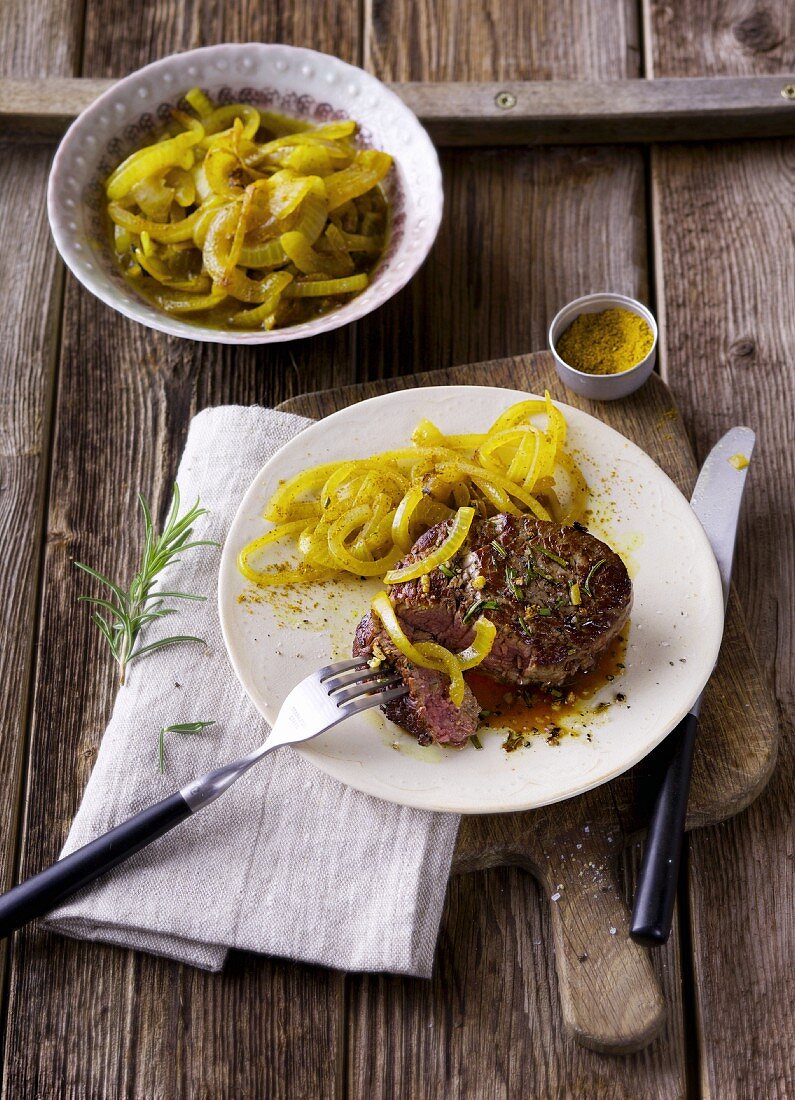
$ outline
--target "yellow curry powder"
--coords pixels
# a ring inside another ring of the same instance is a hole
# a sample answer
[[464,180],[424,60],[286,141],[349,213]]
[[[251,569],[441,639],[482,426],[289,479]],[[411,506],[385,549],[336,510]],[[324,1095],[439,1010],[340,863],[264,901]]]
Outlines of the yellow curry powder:
[[617,306],[600,312],[580,314],[556,342],[556,351],[565,362],[575,369],[587,373],[603,375],[623,372],[637,365],[651,350],[653,343],[653,334],[645,319],[632,311]]

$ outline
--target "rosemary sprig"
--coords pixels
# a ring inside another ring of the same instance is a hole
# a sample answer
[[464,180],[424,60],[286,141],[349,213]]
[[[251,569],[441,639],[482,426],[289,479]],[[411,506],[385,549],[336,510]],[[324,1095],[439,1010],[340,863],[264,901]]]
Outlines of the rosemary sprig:
[[533,635],[532,629],[526,617],[519,614],[517,621],[520,632],[530,639]]
[[495,600],[485,600],[481,599],[474,602],[462,617],[462,621],[465,625],[476,615],[480,612],[486,610],[495,610],[499,608],[499,602]]
[[158,762],[161,775],[165,770],[165,735],[168,733],[177,733],[185,735],[197,734],[201,732],[206,728],[215,724],[214,720],[199,720],[199,721],[183,723],[175,723],[167,726],[161,727],[158,740]]
[[568,567],[569,563],[568,561],[555,553],[538,544],[531,544],[531,548],[545,556],[559,565],[563,567]]
[[[516,571],[510,566],[505,566],[505,573],[506,586],[513,597],[517,602],[521,603],[523,599],[522,595],[517,587],[516,576]],[[521,584],[521,580],[518,582]]]
[[585,581],[582,587],[588,596],[592,598],[593,594],[591,588],[591,582],[600,568],[605,564],[606,560],[605,558],[601,558],[590,568]]
[[205,545],[218,546],[214,541],[192,540],[193,524],[207,512],[198,501],[180,517],[180,488],[175,484],[171,506],[162,533],[156,532],[149,507],[142,496],[138,495],[145,531],[144,549],[139,567],[126,590],[118,584],[84,563],[74,562],[77,567],[109,589],[110,598],[83,596],[78,598],[105,612],[95,610],[91,618],[105,638],[119,667],[120,683],[124,685],[128,664],[139,657],[164,647],[183,642],[207,643],[202,638],[186,635],[176,635],[160,639],[146,645],[137,644],[142,630],[150,623],[176,613],[176,609],[164,606],[164,599],[183,599],[201,601],[207,597],[178,591],[152,591],[155,582],[166,566],[180,560],[177,556],[182,551]]

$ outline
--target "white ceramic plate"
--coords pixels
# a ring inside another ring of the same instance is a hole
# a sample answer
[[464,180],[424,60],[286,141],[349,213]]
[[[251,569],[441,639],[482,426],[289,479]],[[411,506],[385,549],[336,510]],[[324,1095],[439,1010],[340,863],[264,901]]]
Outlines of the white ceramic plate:
[[[610,780],[644,757],[684,716],[704,686],[717,658],[723,627],[723,601],[718,568],[703,529],[680,491],[644,452],[605,424],[574,408],[561,405],[569,425],[569,442],[580,460],[595,502],[588,526],[624,556],[633,577],[634,601],[624,672],[592,699],[591,706],[622,693],[627,699],[585,719],[579,736],[564,736],[556,747],[539,737],[529,747],[506,754],[499,731],[482,732],[483,751],[423,748],[376,710],[351,720],[299,750],[320,769],[355,788],[391,801],[431,810],[470,813],[519,811],[565,799]],[[502,410],[528,394],[487,387],[442,387],[407,390],[359,403],[317,423],[286,445],[259,473],[240,506],[224,547],[219,580],[220,619],[232,664],[251,700],[270,723],[288,692],[303,676],[331,660],[349,656],[353,630],[380,584],[359,581],[325,584],[297,599],[294,589],[260,597],[238,573],[235,559],[240,548],[263,531],[262,509],[280,481],[314,464],[369,454],[406,443],[416,422],[425,415],[449,433],[485,430]]]
[[[278,44],[250,43],[213,45],[163,58],[118,81],[79,116],[65,135],[53,163],[48,186],[48,214],[56,246],[74,275],[95,295],[122,314],[152,328],[189,339],[232,344],[256,344],[280,342],[326,332],[356,320],[383,304],[405,285],[426,258],[439,228],[443,205],[441,172],[437,154],[426,131],[403,101],[375,77],[332,56],[303,48]],[[358,121],[361,144],[392,153],[395,163],[384,184],[391,211],[391,237],[365,291],[337,310],[307,322],[271,331],[226,332],[169,315],[138,295],[122,275],[112,254],[102,218],[105,178],[129,153],[147,143],[185,92],[197,84],[219,103],[241,101],[317,123],[343,117]]]

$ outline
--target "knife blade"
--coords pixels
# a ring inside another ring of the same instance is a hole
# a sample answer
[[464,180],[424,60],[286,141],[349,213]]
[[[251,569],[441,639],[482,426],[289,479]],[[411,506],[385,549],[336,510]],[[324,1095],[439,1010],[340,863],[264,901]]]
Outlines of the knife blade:
[[[704,694],[703,690],[690,711],[652,755],[659,769],[660,783],[649,822],[646,842],[633,905],[630,934],[635,941],[652,947],[664,944],[669,938],[677,886],[698,717]],[[704,529],[717,562],[721,578],[725,610],[728,600],[737,529],[748,467],[755,443],[755,434],[750,428],[738,426],[726,433],[711,450],[700,471],[691,500],[691,506]],[[735,455],[741,459],[734,465]]]

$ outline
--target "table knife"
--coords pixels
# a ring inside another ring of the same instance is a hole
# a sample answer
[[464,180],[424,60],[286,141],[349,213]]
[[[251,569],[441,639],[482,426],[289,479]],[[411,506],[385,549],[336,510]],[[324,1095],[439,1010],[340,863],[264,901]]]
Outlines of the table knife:
[[[703,691],[689,712],[655,752],[659,768],[660,784],[651,815],[633,908],[629,934],[635,941],[650,946],[662,945],[669,939],[678,880],[695,741]],[[746,427],[735,427],[725,434],[708,455],[701,469],[691,500],[691,505],[707,535],[720,571],[725,609],[728,601],[734,548],[747,467],[755,442],[754,432]],[[746,464],[739,468],[731,461],[736,456],[742,456]]]

